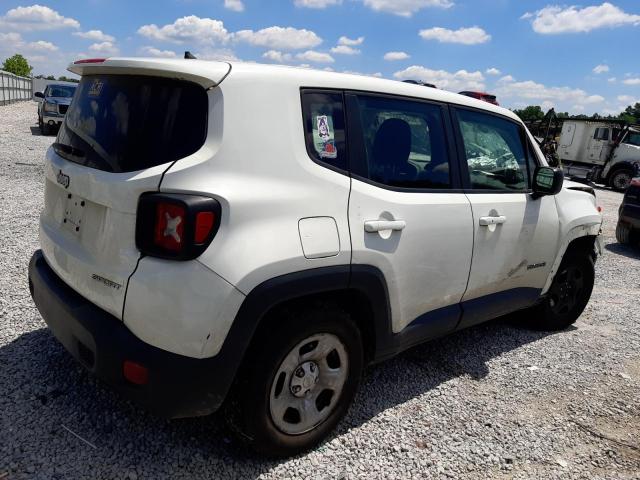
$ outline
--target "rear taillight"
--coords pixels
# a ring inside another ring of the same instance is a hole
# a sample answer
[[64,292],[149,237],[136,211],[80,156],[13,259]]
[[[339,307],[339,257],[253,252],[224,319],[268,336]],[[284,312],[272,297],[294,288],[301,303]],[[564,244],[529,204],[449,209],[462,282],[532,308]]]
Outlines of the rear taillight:
[[630,186],[640,187],[640,177],[638,178],[633,178],[631,181]]
[[190,260],[196,258],[204,252],[214,237],[220,224],[221,208],[219,202],[212,198],[192,195],[147,193],[140,196],[137,213],[136,236],[136,244],[140,251],[144,254],[162,258],[178,260]]

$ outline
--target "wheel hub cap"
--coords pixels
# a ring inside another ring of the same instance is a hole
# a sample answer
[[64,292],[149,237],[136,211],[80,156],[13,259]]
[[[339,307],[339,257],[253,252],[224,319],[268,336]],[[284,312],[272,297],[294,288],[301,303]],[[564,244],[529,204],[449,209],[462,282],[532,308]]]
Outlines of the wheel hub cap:
[[282,432],[291,435],[299,435],[311,430],[326,420],[337,405],[348,377],[349,367],[348,355],[345,346],[337,336],[327,333],[318,333],[308,337],[293,348],[282,361],[273,379],[270,393],[269,408],[273,423]]
[[319,379],[319,372],[318,365],[312,361],[302,363],[296,368],[290,382],[290,390],[293,395],[299,398],[303,397],[309,394]]

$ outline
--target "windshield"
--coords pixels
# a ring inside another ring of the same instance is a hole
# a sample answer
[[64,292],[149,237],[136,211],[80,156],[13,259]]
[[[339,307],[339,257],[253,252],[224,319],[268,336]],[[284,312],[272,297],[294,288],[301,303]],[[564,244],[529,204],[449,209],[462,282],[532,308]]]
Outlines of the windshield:
[[49,86],[47,91],[46,96],[51,97],[55,97],[70,98],[74,95],[76,88],[75,86],[61,86],[55,85],[57,86]]
[[189,156],[201,148],[206,138],[208,101],[206,91],[201,86],[189,82],[165,78],[123,75],[92,75],[83,77],[78,87],[78,91],[67,113],[54,147],[58,154],[69,160],[89,167],[112,172],[131,172],[174,161]]

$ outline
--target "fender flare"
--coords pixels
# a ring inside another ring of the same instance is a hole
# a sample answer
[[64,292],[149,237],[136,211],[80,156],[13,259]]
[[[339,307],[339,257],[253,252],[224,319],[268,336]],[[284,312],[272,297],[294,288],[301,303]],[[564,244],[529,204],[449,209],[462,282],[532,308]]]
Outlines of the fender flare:
[[[588,223],[590,224],[579,225],[569,230],[563,239],[545,284],[540,295],[545,295],[549,289],[570,244],[577,239],[583,237],[592,236],[599,238],[601,223]],[[596,250],[596,254],[602,254],[602,249],[600,244],[596,238],[595,246]]]
[[[218,355],[222,355],[228,368],[227,376],[234,378],[242,363],[261,322],[272,309],[285,302],[312,295],[335,292],[337,293],[355,291],[363,295],[369,303],[373,314],[372,322],[375,339],[384,339],[391,330],[390,311],[386,284],[382,272],[375,267],[363,265],[337,265],[310,269],[287,274],[269,279],[252,289],[244,300],[225,339]],[[374,339],[373,349],[377,352],[380,347]]]

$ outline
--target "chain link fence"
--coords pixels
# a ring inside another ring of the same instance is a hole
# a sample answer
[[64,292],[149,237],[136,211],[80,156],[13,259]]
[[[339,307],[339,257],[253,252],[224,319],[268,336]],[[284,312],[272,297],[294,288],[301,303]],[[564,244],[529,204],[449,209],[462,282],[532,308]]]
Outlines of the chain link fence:
[[0,105],[6,105],[18,101],[30,100],[32,97],[32,78],[21,77],[5,71],[0,71]]

